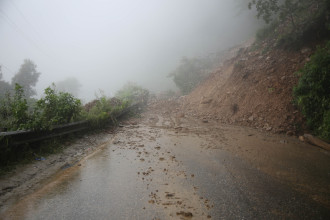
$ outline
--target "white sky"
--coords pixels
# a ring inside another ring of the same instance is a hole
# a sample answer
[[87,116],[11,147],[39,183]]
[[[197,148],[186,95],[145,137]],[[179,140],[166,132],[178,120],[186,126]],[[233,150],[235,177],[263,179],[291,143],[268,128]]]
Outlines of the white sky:
[[111,95],[127,81],[132,81],[147,87],[154,91],[162,90],[173,87],[173,82],[165,76],[175,68],[182,56],[196,56],[203,55],[237,44],[246,38],[246,33],[251,35],[255,29],[253,13],[246,11],[237,16],[239,9],[236,3],[243,0],[55,0],[0,0],[0,63],[6,80],[10,81],[11,77],[17,72],[24,59],[31,59],[37,66],[38,71],[42,73],[36,89],[39,93],[53,82],[57,82],[69,77],[76,77],[82,85],[81,97],[89,99],[94,98],[94,93],[100,89],[104,90],[107,95]]

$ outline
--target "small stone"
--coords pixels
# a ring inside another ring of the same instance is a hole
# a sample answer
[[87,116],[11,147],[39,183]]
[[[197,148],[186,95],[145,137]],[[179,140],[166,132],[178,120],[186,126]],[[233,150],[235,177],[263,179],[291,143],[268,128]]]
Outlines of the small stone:
[[305,141],[305,138],[303,136],[299,136],[299,140],[303,142]]
[[312,50],[309,48],[303,48],[301,51],[302,55],[303,54],[310,52]]
[[288,131],[287,130],[286,135],[291,136],[295,135],[294,134],[294,132],[292,131]]
[[194,215],[190,212],[187,212],[181,211],[176,213],[177,215],[181,215],[187,218],[192,218],[193,216]]
[[252,117],[251,115],[248,119],[249,121],[253,121],[254,119],[253,115]]

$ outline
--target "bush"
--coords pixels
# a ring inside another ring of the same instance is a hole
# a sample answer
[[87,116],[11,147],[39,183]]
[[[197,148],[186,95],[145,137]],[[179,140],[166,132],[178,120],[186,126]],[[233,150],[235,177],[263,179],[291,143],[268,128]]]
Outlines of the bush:
[[0,127],[3,128],[10,130],[16,130],[25,128],[27,120],[28,120],[28,108],[27,101],[24,96],[24,92],[23,87],[16,83],[15,87],[15,91],[12,97],[9,92],[0,102]]
[[327,140],[330,140],[330,40],[323,48],[318,48],[315,54],[311,57],[311,61],[306,64],[304,68],[300,71],[301,77],[298,84],[294,89],[294,96],[296,104],[301,108],[302,112],[306,117],[307,121],[307,125],[312,129],[315,134]]
[[28,128],[36,130],[42,129],[46,129],[51,128],[51,126],[68,123],[75,121],[79,118],[81,111],[81,101],[70,94],[65,92],[57,92],[54,87],[49,87],[45,89],[45,97],[37,101],[35,106],[34,111],[29,121]]
[[[85,118],[90,121],[91,125],[94,127],[101,127],[103,126],[111,120],[115,123],[115,120],[112,114],[113,112],[113,108],[109,99],[106,98],[106,96],[102,96],[102,97],[98,99],[91,102],[92,106],[83,113],[84,117]],[[85,106],[86,106],[90,104],[86,104]]]

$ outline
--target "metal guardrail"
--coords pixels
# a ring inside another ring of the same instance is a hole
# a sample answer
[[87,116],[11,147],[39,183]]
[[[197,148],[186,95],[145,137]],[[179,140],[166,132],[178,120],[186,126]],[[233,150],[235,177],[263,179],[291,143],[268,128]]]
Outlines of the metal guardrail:
[[23,131],[1,132],[0,133],[0,146],[21,145],[21,144],[34,142],[43,140],[63,135],[76,132],[81,131],[88,128],[89,121],[81,121],[80,122],[76,122],[63,125],[55,126],[50,130],[30,131],[32,130]]
[[[63,125],[54,126],[51,130],[47,130],[33,131],[29,130],[25,131],[0,132],[0,147],[16,146],[21,145],[26,143],[30,143],[44,140],[76,132],[85,130],[91,127],[89,121],[78,121],[80,122],[75,122]],[[137,108],[143,105],[143,103],[135,103],[130,106],[123,111],[115,115],[115,118],[119,118],[132,110],[132,109]]]

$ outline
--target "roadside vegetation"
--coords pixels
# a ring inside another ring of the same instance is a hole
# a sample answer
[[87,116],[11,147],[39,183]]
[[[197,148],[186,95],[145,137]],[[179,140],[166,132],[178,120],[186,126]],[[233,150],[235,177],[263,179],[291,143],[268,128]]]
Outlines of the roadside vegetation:
[[110,122],[112,123],[116,123],[116,116],[130,106],[131,104],[139,102],[146,102],[148,98],[149,92],[141,87],[132,83],[126,85],[116,93],[116,97],[110,98],[102,95],[84,106],[82,104],[80,100],[67,92],[60,92],[56,90],[55,84],[45,89],[43,97],[38,100],[30,98],[26,98],[23,87],[18,84],[16,84],[14,91],[10,93],[9,92],[2,98],[0,98],[0,127],[2,131],[31,130],[51,130],[53,126],[61,125],[73,122],[85,120],[89,121],[91,126],[95,128],[98,128],[103,126]]
[[[13,80],[15,83],[14,89],[11,84],[1,80],[0,83],[6,85],[6,91],[1,91],[0,102],[0,132],[9,131],[31,130],[38,132],[50,131],[56,127],[74,122],[83,121],[87,121],[91,131],[103,128],[109,125],[116,125],[118,116],[129,109],[129,107],[136,103],[147,102],[149,91],[135,84],[131,83],[126,85],[116,93],[116,97],[109,98],[103,94],[87,104],[83,105],[80,99],[67,92],[58,91],[55,84],[53,84],[44,90],[44,93],[40,99],[33,98],[34,92],[34,86],[38,77],[34,78],[35,82],[31,83],[32,76],[30,72],[36,72],[34,64],[30,61],[24,63],[23,66],[28,65],[33,68],[26,68],[20,76],[15,78],[27,78],[28,83],[21,82],[24,86]],[[8,138],[0,137],[1,144],[0,155],[0,173],[11,168],[14,164],[40,158],[50,153],[59,152],[63,148],[61,144],[63,140],[67,140],[73,135],[67,135],[65,139],[61,137],[31,144],[23,144],[19,146],[8,145]],[[28,92],[24,91],[27,87]],[[41,75],[39,73],[35,76]]]
[[315,134],[324,139],[330,142],[330,41],[323,47],[319,47],[316,52],[311,58],[311,59],[299,73],[297,73],[301,75],[298,85],[294,88],[294,92],[295,102],[301,110],[305,116],[307,120],[307,124]]
[[267,25],[256,33],[256,43],[258,44],[268,42],[269,45],[288,49],[298,49],[307,42],[321,40],[329,36],[330,25],[329,14],[330,0],[251,0],[247,6],[251,9],[255,7],[257,13],[257,17],[262,19]]

